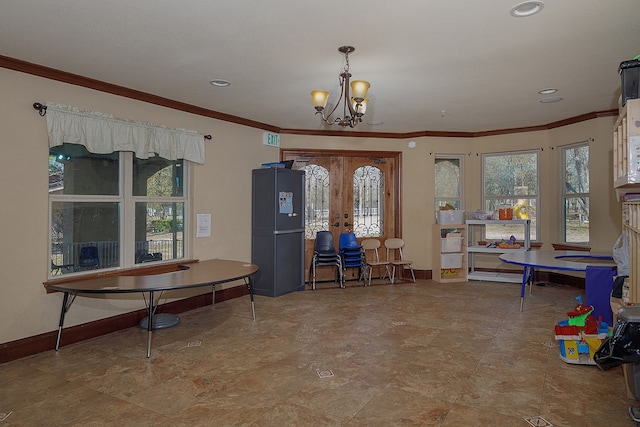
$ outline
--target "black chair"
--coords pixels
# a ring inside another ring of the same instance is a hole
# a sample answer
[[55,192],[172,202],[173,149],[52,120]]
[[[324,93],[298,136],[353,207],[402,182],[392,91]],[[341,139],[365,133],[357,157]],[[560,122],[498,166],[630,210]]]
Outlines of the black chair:
[[144,263],[158,261],[162,260],[162,253],[149,253],[145,250],[137,250],[135,256],[135,264]]
[[314,250],[314,254],[311,265],[312,273],[312,289],[316,290],[316,268],[320,266],[336,266],[341,288],[344,288],[343,273],[341,258],[339,253],[335,249],[332,232],[328,231],[319,231],[316,235]]
[[57,274],[64,274],[70,272],[72,272],[75,266],[74,264],[56,264],[52,259],[51,262],[51,273],[52,275]]
[[96,246],[86,246],[80,248],[80,251],[78,259],[78,263],[76,267],[76,270],[94,269],[99,268],[100,264],[99,260],[98,249]]
[[344,280],[346,280],[346,272],[348,268],[358,268],[358,280],[363,277],[363,273],[365,265],[364,255],[362,247],[358,242],[354,233],[342,233],[339,238],[339,250],[342,263]]

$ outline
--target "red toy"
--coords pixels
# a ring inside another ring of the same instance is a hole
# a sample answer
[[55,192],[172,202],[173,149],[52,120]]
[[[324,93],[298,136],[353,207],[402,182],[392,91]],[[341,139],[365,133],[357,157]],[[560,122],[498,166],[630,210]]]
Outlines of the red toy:
[[569,317],[566,325],[561,325],[559,324],[555,326],[555,334],[565,336],[574,336],[579,337],[580,334],[598,334],[598,323],[591,313],[594,309],[593,306],[585,306],[582,301],[582,299],[579,295],[576,299],[578,300],[578,304],[573,311],[566,313]]

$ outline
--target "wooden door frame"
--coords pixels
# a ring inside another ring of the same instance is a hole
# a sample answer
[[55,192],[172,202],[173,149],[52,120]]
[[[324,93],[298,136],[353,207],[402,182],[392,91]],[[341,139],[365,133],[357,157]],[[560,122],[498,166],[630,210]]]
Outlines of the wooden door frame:
[[334,156],[355,157],[364,157],[373,159],[380,158],[391,158],[394,160],[396,167],[394,171],[393,184],[393,203],[396,214],[393,220],[394,226],[394,237],[402,237],[402,196],[401,192],[402,186],[402,152],[398,151],[372,151],[350,150],[339,150],[331,149],[327,150],[321,149],[301,149],[290,148],[286,149],[280,149],[280,160],[283,161],[287,155],[293,155],[301,157],[307,156],[312,157],[330,157]]

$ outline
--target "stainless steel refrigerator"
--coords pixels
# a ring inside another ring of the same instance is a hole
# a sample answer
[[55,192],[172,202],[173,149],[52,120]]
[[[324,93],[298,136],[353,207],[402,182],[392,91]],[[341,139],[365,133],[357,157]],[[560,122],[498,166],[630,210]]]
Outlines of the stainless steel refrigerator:
[[304,290],[304,205],[304,184],[305,180],[304,171],[281,168],[263,168],[252,170],[252,263],[258,265],[259,270],[255,276],[253,284],[255,294],[275,297],[298,290]]

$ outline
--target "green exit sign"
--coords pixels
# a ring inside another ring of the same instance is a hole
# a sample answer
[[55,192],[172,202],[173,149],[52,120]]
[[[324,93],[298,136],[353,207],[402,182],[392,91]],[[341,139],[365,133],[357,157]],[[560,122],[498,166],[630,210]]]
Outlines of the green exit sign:
[[279,134],[277,134],[269,132],[264,132],[263,135],[263,144],[269,146],[279,147],[280,145],[280,138]]

